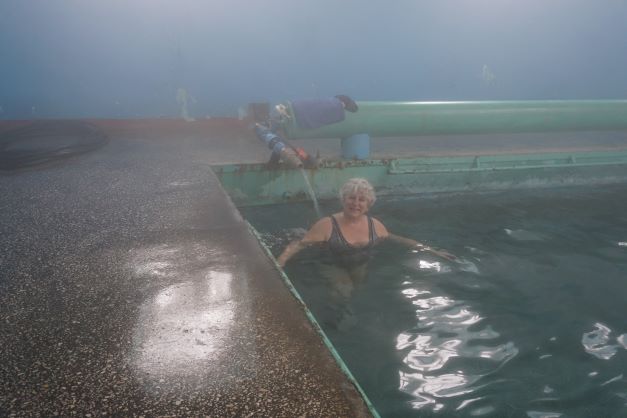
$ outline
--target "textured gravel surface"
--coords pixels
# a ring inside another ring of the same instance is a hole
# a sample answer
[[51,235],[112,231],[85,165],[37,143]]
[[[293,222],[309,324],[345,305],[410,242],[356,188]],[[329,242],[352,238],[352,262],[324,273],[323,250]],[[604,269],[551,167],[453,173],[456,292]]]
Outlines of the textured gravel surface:
[[353,386],[345,379],[274,269],[221,189],[207,163],[238,159],[238,150],[247,149],[242,160],[266,159],[264,148],[228,138],[172,138],[168,140],[114,137],[104,148],[59,164],[0,176],[0,416],[257,416],[280,417],[319,416],[368,416],[368,412]]

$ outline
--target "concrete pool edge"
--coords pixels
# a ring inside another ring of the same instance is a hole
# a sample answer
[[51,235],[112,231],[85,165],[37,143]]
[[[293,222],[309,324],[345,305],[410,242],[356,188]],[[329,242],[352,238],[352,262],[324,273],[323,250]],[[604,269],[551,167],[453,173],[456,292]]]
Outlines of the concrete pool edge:
[[344,375],[355,388],[362,398],[372,416],[376,418],[381,418],[374,406],[355,378],[318,322],[285,272],[278,264],[273,254],[263,241],[259,233],[250,222],[246,221],[250,232],[253,234],[269,259],[275,266],[283,282],[287,287],[291,293],[301,306],[307,318],[320,337]]

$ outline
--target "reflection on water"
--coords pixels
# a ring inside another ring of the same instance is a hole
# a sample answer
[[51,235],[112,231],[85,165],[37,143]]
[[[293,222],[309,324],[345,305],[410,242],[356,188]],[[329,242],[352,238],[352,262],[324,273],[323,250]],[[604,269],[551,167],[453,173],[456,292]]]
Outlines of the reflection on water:
[[[438,261],[419,259],[412,259],[407,261],[405,265],[410,268],[425,271],[429,271],[437,273],[446,273],[451,272],[454,270],[473,273],[480,274],[478,268],[474,262],[464,258],[459,258],[453,263],[448,264],[440,261]],[[417,253],[417,251],[412,251],[412,253]]]
[[559,418],[564,416],[564,414],[560,413],[552,412],[532,411],[528,411],[526,415],[530,418]]
[[419,260],[417,267],[422,270],[431,270],[436,272],[449,271],[450,271],[450,268],[437,261],[433,262],[431,262],[424,260]]
[[[400,380],[399,389],[412,395],[414,399],[410,402],[413,408],[420,409],[428,407],[437,412],[444,407],[442,400],[472,393],[475,385],[483,376],[495,370],[519,353],[513,342],[499,343],[498,339],[500,335],[488,325],[477,326],[484,319],[468,305],[444,295],[434,295],[432,291],[422,290],[413,286],[406,281],[407,288],[402,289],[402,293],[416,308],[417,328],[403,332],[397,337],[396,348],[405,355],[403,361],[410,371],[400,370],[399,375]],[[464,363],[472,360],[474,372],[464,371],[460,362],[454,363],[455,358],[462,358]],[[472,402],[463,399],[457,410],[470,406]]]
[[611,359],[621,347],[625,348],[625,340],[626,334],[620,335],[616,340],[619,344],[608,344],[611,340],[611,336],[612,330],[608,327],[600,323],[594,324],[595,329],[592,331],[584,333],[582,337],[582,343],[586,352],[600,359],[607,360]]
[[515,240],[520,241],[543,241],[548,239],[546,235],[536,232],[523,229],[517,229],[513,230],[506,228],[504,230],[506,234]]

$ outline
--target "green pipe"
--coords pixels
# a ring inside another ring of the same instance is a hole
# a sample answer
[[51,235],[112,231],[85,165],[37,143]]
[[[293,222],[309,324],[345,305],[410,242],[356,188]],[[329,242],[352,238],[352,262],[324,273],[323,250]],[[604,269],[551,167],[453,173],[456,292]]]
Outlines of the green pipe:
[[552,100],[546,101],[405,102],[358,102],[359,111],[355,113],[346,112],[346,120],[314,130],[304,130],[297,127],[293,117],[285,123],[284,128],[288,137],[293,139],[310,138],[345,138],[355,134],[364,133],[374,137],[413,136],[421,135],[510,133],[601,130],[627,130],[627,100]]

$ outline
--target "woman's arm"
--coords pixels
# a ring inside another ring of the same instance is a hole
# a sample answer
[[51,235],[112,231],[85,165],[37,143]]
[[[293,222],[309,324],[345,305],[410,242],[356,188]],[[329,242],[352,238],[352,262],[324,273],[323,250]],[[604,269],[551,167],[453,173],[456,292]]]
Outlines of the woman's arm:
[[443,250],[436,250],[424,244],[410,238],[407,238],[389,233],[387,238],[411,248],[415,249],[419,251],[427,251],[437,256],[453,261],[457,259],[457,257]]
[[282,267],[284,267],[287,261],[296,254],[309,245],[301,240],[296,240],[287,245],[287,246],[279,256],[277,259],[278,264]]
[[404,237],[390,233],[380,221],[373,219],[375,222],[375,229],[379,237],[384,239],[388,239],[408,247],[417,249],[419,251],[427,251],[435,255],[452,261],[457,259],[457,257],[445,251],[441,250],[436,250],[428,246],[413,239]]
[[305,235],[302,239],[291,242],[282,252],[277,259],[277,263],[282,267],[284,267],[288,260],[303,249],[313,244],[327,241],[329,236],[330,236],[331,224],[330,218],[327,217],[322,219],[317,222],[312,227]]

